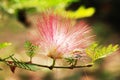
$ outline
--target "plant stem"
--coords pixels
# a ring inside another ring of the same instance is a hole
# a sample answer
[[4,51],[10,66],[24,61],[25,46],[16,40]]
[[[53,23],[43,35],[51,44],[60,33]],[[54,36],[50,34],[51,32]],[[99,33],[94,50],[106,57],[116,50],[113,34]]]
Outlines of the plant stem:
[[32,57],[30,57],[30,63],[32,63]]
[[53,59],[53,63],[52,64],[49,68],[51,71],[53,69],[56,61],[56,59]]
[[77,64],[77,59],[75,59],[74,66]]
[[73,67],[76,66],[77,62],[77,60],[76,58],[74,62],[71,66],[71,69],[75,68]]
[[[91,67],[94,65],[90,64],[78,66],[73,65],[75,66],[55,66],[55,61],[57,60],[53,59],[53,64],[50,66],[46,65],[42,65],[33,63],[25,62],[19,62],[17,63],[22,63],[26,64],[30,65],[28,64],[35,66],[41,67],[48,68],[52,70],[53,68],[57,68],[68,69],[80,68]],[[0,59],[0,62],[2,62],[8,65],[10,64],[8,64],[9,62],[14,63],[14,61],[10,61],[2,59]],[[16,65],[14,65],[17,67],[20,67]]]

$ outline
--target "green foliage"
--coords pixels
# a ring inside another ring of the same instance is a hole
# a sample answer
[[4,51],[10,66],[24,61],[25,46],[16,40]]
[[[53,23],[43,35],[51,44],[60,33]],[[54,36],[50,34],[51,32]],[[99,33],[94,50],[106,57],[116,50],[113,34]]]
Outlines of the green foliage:
[[[17,9],[21,9],[26,8],[26,9],[31,8],[36,8],[37,11],[41,11],[40,12],[50,8],[55,8],[53,9],[58,8],[62,8],[60,7],[65,8],[65,6],[69,3],[74,2],[79,0],[6,0],[8,1],[4,0],[0,0],[2,1],[0,3],[2,8],[7,12],[11,14],[14,14]],[[7,4],[4,4],[5,3]]]
[[0,43],[0,49],[4,48],[10,45],[11,45],[11,43],[3,42],[5,43]]
[[100,58],[101,58],[105,57],[109,55],[117,50],[118,50],[118,45],[114,45],[114,46],[111,44],[105,47],[106,46],[100,46],[96,43],[93,44],[86,49],[86,54],[91,58],[93,62]]
[[73,65],[75,63],[75,59],[71,57],[67,58],[64,59],[68,62],[69,65]]
[[[28,63],[30,62],[24,62],[20,61],[17,59],[11,56],[10,55],[10,59],[13,61],[9,62],[11,61],[7,61],[7,63],[11,68],[11,65],[13,69],[13,67],[17,67],[28,70],[34,71],[38,70],[38,67],[34,65],[30,64]],[[14,68],[14,69],[15,69],[16,68]]]
[[26,41],[24,46],[26,50],[26,54],[31,58],[35,55],[37,47],[38,46],[33,45],[30,41]]
[[[66,8],[70,4],[73,2],[76,2],[80,0],[6,0],[8,1],[2,0],[0,4],[1,9],[2,7],[2,13],[3,11],[8,14],[13,14],[13,15],[17,14],[17,10],[22,9],[24,9],[28,12],[33,12],[31,11],[36,12],[43,12],[49,9],[55,10],[54,11],[54,12],[64,16],[66,14],[67,17],[76,19],[77,18],[81,18],[88,17],[92,16],[95,12],[95,8],[93,7],[89,7],[87,8],[83,5],[78,8],[78,10],[74,11],[66,11],[65,7]],[[7,4],[2,4],[5,3]]]
[[[60,9],[56,10],[57,13],[61,15],[62,14],[64,16],[68,16],[67,17],[75,19],[80,18],[88,17],[92,16],[95,12],[95,8],[94,7],[90,7],[86,8],[86,7],[82,5],[83,6],[81,6],[75,11],[65,11],[64,9]],[[65,15],[65,14],[66,14],[67,15]]]
[[[11,55],[5,58],[4,59],[0,58],[0,61],[3,62],[9,66],[11,71],[14,73],[16,69],[16,67],[23,69],[30,70],[30,71],[34,71],[39,70],[39,67],[37,65],[33,64],[32,64],[29,62],[24,62],[19,60],[14,57],[13,58],[14,54]],[[1,71],[3,69],[1,68],[0,68]]]
[[[64,59],[68,62],[68,64],[71,66],[53,66],[55,65],[55,61],[53,58],[53,62],[52,66],[43,65],[32,63],[32,58],[35,54],[36,52],[37,46],[33,45],[30,41],[26,41],[24,47],[25,45],[26,52],[29,57],[30,57],[30,61],[28,62],[24,62],[19,60],[14,57],[13,58],[14,54],[11,55],[7,57],[2,59],[3,58],[0,58],[0,62],[2,62],[6,64],[10,67],[10,69],[14,74],[14,72],[16,69],[16,67],[28,70],[34,71],[39,70],[39,67],[43,67],[51,69],[56,68],[66,68],[71,69],[76,68],[91,67],[91,63],[90,65],[80,66],[76,66],[76,65],[78,61],[79,60],[75,57],[80,55],[76,55],[72,57],[71,56]],[[114,46],[111,44],[105,47],[106,46],[101,46],[96,43],[93,44],[86,49],[86,53],[88,56],[89,57],[92,59],[92,62],[96,61],[97,59],[105,57],[109,55],[113,52],[117,50],[118,50],[118,45],[114,45]],[[11,45],[11,43],[0,43],[0,49],[5,47],[9,45]],[[1,71],[3,69],[1,68],[0,68]]]

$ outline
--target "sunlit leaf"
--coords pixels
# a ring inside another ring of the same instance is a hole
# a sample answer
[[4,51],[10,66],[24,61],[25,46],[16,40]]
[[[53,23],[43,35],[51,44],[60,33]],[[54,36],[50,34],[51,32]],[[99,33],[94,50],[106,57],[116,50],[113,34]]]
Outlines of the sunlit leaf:
[[105,47],[106,46],[101,46],[96,43],[93,44],[86,49],[86,53],[92,60],[93,61],[97,60],[97,59],[105,57],[109,55],[117,50],[118,50],[118,45],[114,45],[114,46],[111,44]]
[[0,49],[4,48],[10,45],[11,45],[11,43],[3,42],[5,43],[0,43]]
[[95,12],[95,8],[93,7],[85,8],[85,6],[81,6],[75,11],[65,11],[64,9],[60,9],[56,10],[58,14],[62,14],[63,16],[67,16],[67,17],[75,19],[80,18],[88,17],[92,16]]
[[[51,8],[54,9],[52,8],[56,9],[57,7],[57,9],[61,8],[65,8],[65,5],[66,7],[69,3],[79,1],[77,0],[7,0],[7,4],[6,1],[4,0],[0,1],[2,2],[0,6],[4,9],[4,11],[10,14],[14,14],[18,8],[19,9],[27,8],[25,9],[30,8],[36,8],[36,10],[42,12],[40,11],[44,11]],[[6,4],[4,4],[5,2]]]

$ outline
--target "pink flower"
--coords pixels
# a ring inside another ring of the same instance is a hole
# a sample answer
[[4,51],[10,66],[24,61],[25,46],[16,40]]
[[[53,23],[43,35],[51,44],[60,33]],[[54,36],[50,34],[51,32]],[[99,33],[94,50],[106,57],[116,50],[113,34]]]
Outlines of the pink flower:
[[75,50],[85,51],[84,50],[85,48],[90,45],[91,41],[92,41],[93,35],[91,35],[91,30],[88,26],[84,21],[82,21],[77,24],[76,23],[76,22],[69,19],[63,18],[60,17],[60,16],[52,14],[44,14],[38,19],[37,24],[37,29],[34,34],[32,32],[32,36],[31,39],[34,44],[38,45],[41,49],[41,53],[43,52],[44,54],[48,56],[57,59],[55,58],[60,58],[64,56],[64,55],[68,55],[75,52]]

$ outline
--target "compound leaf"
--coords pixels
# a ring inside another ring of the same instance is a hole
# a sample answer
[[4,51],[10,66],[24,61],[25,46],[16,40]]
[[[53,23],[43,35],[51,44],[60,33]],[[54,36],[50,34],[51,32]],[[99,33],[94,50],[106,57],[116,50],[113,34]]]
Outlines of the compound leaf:
[[35,53],[37,46],[33,45],[30,41],[26,41],[24,46],[26,50],[26,54],[30,57],[32,57],[36,54]]
[[93,44],[86,49],[86,54],[91,58],[93,62],[100,58],[101,58],[105,57],[109,55],[117,50],[118,50],[118,45],[113,45],[111,44],[107,46],[100,46],[96,43]]

